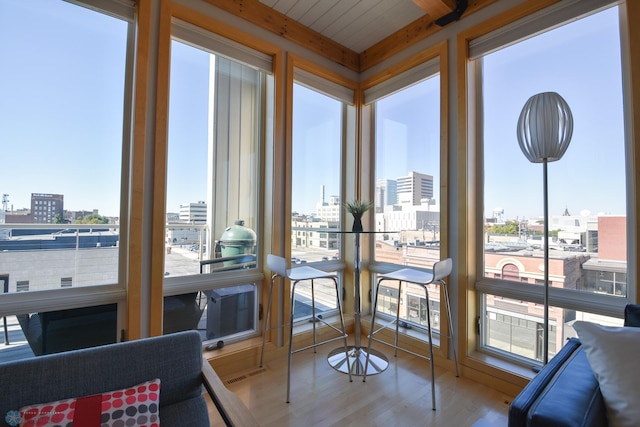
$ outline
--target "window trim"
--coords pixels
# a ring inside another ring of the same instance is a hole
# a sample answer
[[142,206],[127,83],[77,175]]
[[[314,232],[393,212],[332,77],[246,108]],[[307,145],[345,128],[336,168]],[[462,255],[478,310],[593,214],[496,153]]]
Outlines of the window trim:
[[7,314],[17,314],[60,310],[118,303],[118,312],[117,335],[119,340],[121,336],[120,332],[125,326],[125,302],[127,298],[126,281],[126,268],[129,256],[129,237],[128,233],[129,203],[130,154],[133,138],[132,126],[133,122],[133,97],[135,76],[134,71],[137,58],[135,50],[137,25],[135,18],[135,2],[127,0],[64,0],[75,6],[87,8],[99,13],[119,19],[127,23],[124,89],[123,94],[122,143],[120,195],[120,239],[117,267],[117,282],[112,284],[104,284],[92,286],[75,286],[38,291],[20,292],[5,294],[0,299],[0,312]]
[[[153,201],[154,211],[150,236],[164,236],[166,224],[165,218],[166,202],[166,170],[168,150],[169,71],[171,66],[170,47],[173,39],[172,22],[178,20],[205,32],[229,41],[231,45],[238,44],[256,52],[264,59],[265,55],[271,58],[271,68],[269,72],[273,74],[273,82],[266,85],[265,90],[273,96],[275,106],[280,104],[282,88],[281,81],[283,56],[280,48],[241,31],[212,17],[182,5],[174,3],[170,7],[161,7],[158,49],[158,73],[155,112],[155,132],[153,170]],[[173,284],[165,291],[164,262],[164,239],[152,239],[151,258],[151,274],[148,292],[149,300],[143,302],[141,309],[149,317],[149,335],[162,335],[162,311],[156,307],[162,307],[164,295],[251,283],[256,283],[259,294],[257,301],[264,304],[264,263],[258,258],[257,269],[233,273],[215,273],[215,285],[212,275],[192,275],[185,283]],[[268,179],[263,179],[259,187],[258,212],[266,215],[259,215],[255,230],[258,236],[256,251],[258,255],[269,252],[269,248],[278,237],[266,234],[262,231],[269,220],[273,193]],[[280,119],[279,108],[269,107],[265,114],[271,114],[265,125],[265,131],[274,135],[264,135],[264,145],[259,147],[260,156],[259,165],[263,178],[273,172],[267,160],[273,155],[271,150],[278,150],[273,145],[278,143],[281,130],[268,121],[273,120],[276,124]]]
[[[449,42],[444,40],[416,54],[380,73],[370,77],[361,83],[362,98],[361,117],[362,163],[367,167],[369,180],[360,183],[357,187],[362,194],[368,194],[370,200],[374,200],[375,182],[374,170],[375,154],[375,125],[373,104],[364,104],[364,93],[369,92],[369,101],[375,93],[383,96],[425,78],[421,73],[440,74],[440,207],[440,233],[441,238],[440,255],[441,260],[449,257],[450,249],[449,241],[450,219],[449,170]],[[363,270],[361,282],[363,296],[374,290],[377,274],[386,273],[398,268],[397,265],[374,261],[375,241],[370,238],[368,244],[364,244],[361,249],[363,262],[368,263],[368,268]],[[455,283],[456,278],[452,275],[447,280],[452,313],[453,331],[458,330],[458,313],[462,313],[455,303],[460,294]],[[447,306],[441,305],[439,330],[447,330],[448,322]],[[444,358],[450,353],[450,340],[442,339],[437,347]],[[372,304],[366,297],[362,299],[362,312],[371,312]],[[461,348],[462,334],[456,333],[456,347]],[[440,301],[444,301],[443,290],[440,291]],[[378,85],[383,91],[373,90]],[[373,215],[372,209],[366,215]]]
[[[480,163],[481,151],[478,144],[482,130],[475,117],[477,89],[480,85],[476,71],[479,65],[469,57],[469,46],[471,41],[492,31],[501,26],[510,24],[543,9],[554,2],[547,3],[528,1],[467,30],[459,33],[456,40],[459,47],[457,57],[459,102],[458,107],[460,156],[458,160],[458,186],[460,223],[458,241],[460,263],[467,266],[466,270],[462,269],[458,272],[460,288],[467,296],[459,301],[461,313],[466,313],[467,322],[459,328],[460,335],[465,337],[460,353],[464,355],[462,363],[484,373],[518,383],[520,380],[509,374],[505,376],[505,366],[509,366],[506,372],[512,372],[520,378],[528,376],[515,366],[504,360],[496,360],[479,351],[480,337],[477,333],[477,321],[481,312],[481,291],[485,291],[496,282],[482,277],[481,270],[482,264],[482,233],[481,214],[477,202],[483,190],[476,177],[481,171]],[[629,86],[633,72],[638,76],[639,70],[629,66],[629,41],[626,36],[629,30],[628,23],[633,20],[627,14],[628,5],[623,2],[608,1],[607,4],[620,4],[623,84],[626,90]],[[635,235],[638,198],[633,196],[639,192],[640,178],[627,172],[627,219],[627,236]],[[633,112],[626,94],[632,91],[624,91],[625,126],[626,168],[631,171],[638,156],[629,155],[633,150],[631,126],[640,113]],[[637,297],[636,269],[634,265],[638,260],[638,242],[628,238],[628,301],[635,301]],[[568,304],[576,299],[563,291],[559,293],[553,292],[556,303]],[[630,15],[638,16],[640,9],[634,9]],[[611,309],[605,306],[605,313]],[[596,305],[590,302],[589,308]],[[580,305],[583,311],[587,307]]]
[[[358,165],[355,159],[357,140],[357,114],[356,101],[358,97],[358,84],[354,81],[298,55],[288,52],[287,56],[285,121],[286,125],[284,163],[290,166],[284,171],[287,190],[282,191],[285,213],[280,220],[280,229],[284,240],[281,254],[291,254],[292,219],[292,195],[290,190],[292,182],[293,116],[293,96],[294,84],[298,84],[338,100],[342,103],[342,136],[340,165],[342,173],[340,193],[341,200],[350,197],[346,192],[352,185],[357,175]],[[345,267],[344,259],[353,259],[353,245],[345,245],[346,239],[342,238],[339,251],[342,260],[323,262],[323,267],[337,271],[343,294],[343,310],[346,315],[353,313],[354,278],[343,274]],[[272,307],[271,319],[279,319],[280,324],[290,317],[290,293],[286,292],[283,307]],[[278,329],[276,340],[278,346],[284,345],[283,329]],[[341,224],[344,224],[344,212],[341,212]],[[346,166],[356,164],[355,168]]]

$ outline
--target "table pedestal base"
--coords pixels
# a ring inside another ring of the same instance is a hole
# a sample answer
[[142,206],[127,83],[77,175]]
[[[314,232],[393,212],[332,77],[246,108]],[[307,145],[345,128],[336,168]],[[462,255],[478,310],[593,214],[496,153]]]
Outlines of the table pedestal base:
[[[364,375],[367,353],[367,349],[363,347],[356,347],[352,346],[348,348],[349,362],[351,369],[351,375],[360,376]],[[369,358],[369,363],[366,371],[367,376],[377,374],[383,372],[388,366],[388,360],[382,353],[372,349]],[[328,363],[336,370],[346,374],[348,372],[345,353],[343,347],[339,347],[329,353],[328,358]]]

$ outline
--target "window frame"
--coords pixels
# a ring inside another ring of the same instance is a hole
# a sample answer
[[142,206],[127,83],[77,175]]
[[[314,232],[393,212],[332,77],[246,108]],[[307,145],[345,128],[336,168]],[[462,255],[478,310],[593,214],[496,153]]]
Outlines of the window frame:
[[[285,171],[287,190],[283,192],[286,213],[283,215],[281,228],[284,241],[282,252],[287,257],[291,257],[292,225],[292,194],[291,190],[292,180],[293,119],[293,94],[294,84],[298,84],[342,102],[342,124],[340,169],[342,173],[340,187],[340,200],[349,198],[348,192],[357,175],[358,166],[349,169],[345,166],[355,164],[355,152],[357,148],[357,112],[358,86],[356,82],[293,53],[287,53],[287,69],[286,76],[287,98],[285,116],[286,129],[285,144],[285,164],[290,165]],[[346,244],[345,235],[342,235],[339,251],[341,259],[313,262],[314,266],[323,270],[337,272],[340,291],[342,292],[343,310],[345,314],[353,313],[354,282],[353,278],[343,274],[346,267],[346,259],[353,259],[353,245]],[[286,292],[283,299],[285,304],[281,307],[272,308],[271,319],[288,319],[290,315],[290,292]],[[277,340],[279,345],[283,345],[282,329],[278,329]],[[345,226],[345,213],[341,208],[340,223]],[[350,93],[353,99],[348,101]]]
[[[440,77],[440,169],[439,173],[440,185],[440,259],[448,259],[450,251],[450,197],[448,189],[450,185],[449,168],[449,80],[449,42],[444,40],[412,56],[383,72],[367,78],[360,86],[363,93],[378,85],[384,85],[393,89],[405,87],[417,80],[406,80],[399,86],[391,81],[394,77],[412,75],[412,71],[423,69],[431,70]],[[374,200],[375,193],[375,104],[365,104],[362,96],[361,127],[363,145],[362,150],[362,161],[365,166],[369,178],[357,185],[362,194],[367,194],[369,200]],[[362,246],[362,260],[368,263],[368,268],[363,270],[361,283],[363,296],[373,292],[377,284],[376,275],[387,273],[397,269],[399,265],[386,262],[375,261],[375,239],[368,239]],[[459,294],[455,286],[451,286],[456,279],[452,276],[447,279],[452,314],[453,331],[457,330],[458,319],[455,301]],[[433,339],[440,356],[445,358],[450,352],[450,339],[439,339],[439,334]],[[441,303],[439,329],[446,332],[448,325],[447,305]],[[411,335],[421,340],[426,340],[426,330],[417,327]],[[372,303],[365,297],[362,302],[362,311],[371,313]],[[373,221],[373,209],[364,214],[368,220]],[[428,63],[437,60],[437,72]],[[443,301],[443,291],[440,290],[439,301]]]
[[[272,95],[274,105],[265,115],[264,138],[259,150],[259,164],[262,180],[259,188],[257,236],[256,252],[258,255],[256,268],[207,274],[186,276],[186,280],[170,280],[165,288],[164,263],[165,239],[153,239],[152,260],[149,299],[142,308],[142,312],[148,311],[149,335],[162,335],[162,310],[156,309],[163,306],[163,297],[169,295],[176,295],[188,292],[233,286],[238,286],[249,283],[256,285],[256,312],[260,315],[260,307],[265,305],[265,275],[261,255],[267,253],[278,237],[262,231],[273,220],[274,198],[273,182],[278,179],[269,177],[275,172],[270,162],[279,148],[279,138],[282,131],[273,123],[278,123],[280,114],[276,106],[281,100],[282,52],[280,48],[241,31],[212,17],[180,4],[172,4],[170,8],[161,8],[160,19],[160,36],[158,50],[158,70],[157,97],[155,113],[156,119],[153,172],[154,177],[153,202],[158,213],[153,214],[152,236],[165,236],[166,220],[166,174],[168,139],[169,77],[171,44],[173,37],[171,29],[173,20],[179,20],[223,39],[229,40],[231,45],[236,46],[242,45],[271,57],[273,65],[273,82],[267,89]],[[260,329],[258,326],[251,334],[257,334]],[[259,326],[259,318],[255,315],[255,321]]]
[[0,312],[10,315],[62,310],[115,303],[118,308],[116,337],[119,342],[122,336],[121,332],[125,327],[125,303],[127,298],[126,269],[130,253],[128,227],[130,207],[129,198],[131,170],[130,165],[131,152],[134,144],[134,136],[132,130],[134,120],[133,113],[134,83],[136,79],[134,72],[136,60],[137,28],[136,7],[134,1],[120,0],[103,1],[91,0],[75,0],[69,1],[73,6],[85,8],[121,20],[127,24],[126,37],[127,37],[124,71],[122,134],[122,150],[120,166],[120,203],[119,250],[117,266],[117,279],[116,283],[87,286],[58,287],[54,289],[3,294],[0,300]]
[[[505,362],[531,367],[531,360],[501,353],[482,347],[480,320],[484,314],[483,295],[489,294],[536,303],[543,303],[543,288],[534,286],[514,287],[513,283],[496,278],[484,277],[483,247],[482,178],[482,137],[480,97],[482,64],[471,57],[471,47],[477,40],[485,38],[493,31],[499,32],[506,28],[517,28],[520,22],[531,23],[541,16],[549,16],[552,9],[540,4],[536,5],[526,4],[512,9],[458,35],[457,44],[462,47],[458,53],[458,68],[462,71],[458,79],[458,92],[464,96],[458,106],[458,113],[462,124],[458,142],[464,149],[458,163],[458,168],[462,173],[458,187],[461,203],[464,199],[464,215],[459,218],[463,227],[458,240],[460,259],[468,264],[468,271],[459,271],[460,283],[469,295],[461,307],[467,314],[468,321],[460,335],[466,335],[465,345],[468,356],[466,363],[483,371],[487,371],[487,363],[501,365]],[[564,8],[561,21],[542,26],[547,29],[570,22],[574,17],[592,13],[616,5],[620,8],[620,21],[625,138],[627,201],[627,236],[634,236],[635,231],[636,205],[632,204],[638,191],[638,180],[629,173],[633,168],[631,124],[633,120],[628,91],[631,73],[629,67],[628,35],[626,6],[624,2],[613,0],[595,0],[587,2],[571,2]],[[638,256],[638,243],[627,238],[627,251],[628,297],[624,298],[607,295],[598,295],[567,289],[549,288],[549,306],[594,313],[614,317],[621,317],[623,305],[637,299],[636,270],[633,265]],[[524,372],[513,365],[512,372]],[[503,361],[491,361],[494,355]]]

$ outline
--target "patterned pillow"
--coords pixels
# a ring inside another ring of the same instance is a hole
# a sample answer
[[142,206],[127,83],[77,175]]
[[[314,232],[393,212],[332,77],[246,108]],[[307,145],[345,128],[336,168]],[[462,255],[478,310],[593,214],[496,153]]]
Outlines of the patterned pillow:
[[31,427],[41,426],[58,427],[70,427],[74,426],[87,427],[117,427],[132,426],[159,427],[159,403],[160,379],[155,379],[132,387],[90,396],[66,399],[42,404],[26,406],[20,409],[20,426]]

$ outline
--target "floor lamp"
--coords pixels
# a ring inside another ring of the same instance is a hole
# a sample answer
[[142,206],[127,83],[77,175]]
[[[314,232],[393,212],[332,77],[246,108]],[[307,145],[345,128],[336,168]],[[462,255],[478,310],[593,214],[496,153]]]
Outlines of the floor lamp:
[[573,133],[573,119],[571,111],[565,100],[558,94],[554,92],[544,92],[533,96],[526,102],[519,116],[517,127],[517,135],[519,146],[526,157],[531,163],[543,163],[544,230],[543,234],[544,256],[544,299],[543,364],[548,364],[549,303],[548,299],[549,289],[549,251],[547,163],[559,160],[567,150]]

